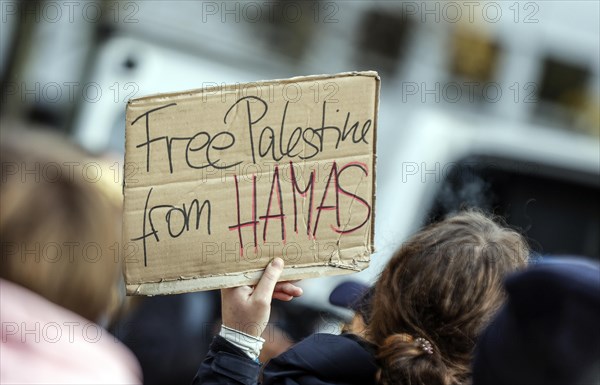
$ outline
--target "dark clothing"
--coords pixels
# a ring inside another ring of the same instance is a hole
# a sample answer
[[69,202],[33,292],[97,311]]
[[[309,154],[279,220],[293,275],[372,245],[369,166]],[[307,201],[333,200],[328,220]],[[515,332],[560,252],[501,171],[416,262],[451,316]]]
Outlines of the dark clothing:
[[[375,383],[375,375],[377,370],[373,345],[352,334],[335,335],[327,334],[314,334],[294,346],[289,350],[268,362],[262,372],[262,385],[280,384],[291,385],[309,384],[314,385],[339,384],[348,385],[355,384],[366,385]],[[258,384],[260,365],[252,360],[240,350],[220,336],[216,336],[212,343],[208,354],[194,379],[193,384],[236,384],[251,385]]]
[[198,364],[206,356],[210,342],[221,325],[220,318],[220,297],[218,291],[206,291],[178,295],[149,297],[144,298],[112,328],[114,335],[130,348],[140,362],[143,371],[144,385],[189,385],[191,379],[198,370]]

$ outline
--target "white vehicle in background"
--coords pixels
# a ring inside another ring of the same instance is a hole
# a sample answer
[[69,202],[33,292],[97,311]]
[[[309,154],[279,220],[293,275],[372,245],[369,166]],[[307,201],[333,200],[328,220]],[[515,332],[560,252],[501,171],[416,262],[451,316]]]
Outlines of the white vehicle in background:
[[[308,28],[306,55],[286,61],[288,45],[272,45],[269,39],[295,31],[276,23],[262,25],[263,39],[248,32],[247,23],[223,23],[220,18],[208,15],[205,23],[197,24],[198,6],[187,3],[190,13],[161,2],[140,2],[139,23],[116,25],[94,54],[85,84],[95,84],[110,95],[92,103],[79,103],[73,122],[73,134],[90,151],[122,153],[126,99],[155,93],[308,74],[331,73],[370,68],[354,58],[369,59],[382,66],[382,88],[379,119],[375,252],[371,267],[360,274],[305,281],[305,296],[298,303],[318,309],[336,311],[328,302],[328,294],[339,281],[352,278],[372,283],[397,246],[422,224],[462,205],[482,206],[498,214],[506,215],[509,223],[526,230],[535,249],[541,252],[580,254],[598,258],[598,201],[591,197],[598,191],[599,153],[597,117],[587,121],[588,134],[572,129],[581,126],[569,101],[574,91],[592,96],[586,102],[593,105],[599,94],[598,2],[493,3],[502,6],[503,17],[496,24],[482,20],[465,23],[479,33],[464,35],[464,23],[435,22],[430,11],[409,9],[400,2],[339,2],[336,17],[344,23],[320,24],[317,36],[314,23],[293,25],[297,29]],[[387,28],[396,28],[401,55],[385,57],[390,46],[368,44],[354,36],[370,36],[371,40],[385,42]],[[470,69],[461,67],[461,62],[489,60],[489,68],[475,68],[475,75],[483,77],[470,87]],[[480,48],[482,57],[466,58],[473,50],[460,51],[465,46]],[[592,106],[587,112],[577,109],[578,117],[598,110]]]
[[553,254],[568,255],[580,255],[600,259],[600,144],[582,135],[576,136],[566,131],[539,126],[520,124],[507,125],[499,121],[491,122],[487,118],[475,115],[450,115],[438,110],[422,109],[403,125],[413,127],[397,149],[395,158],[385,164],[378,163],[378,176],[386,179],[377,185],[375,252],[369,269],[350,277],[335,277],[304,282],[308,289],[301,300],[311,304],[320,304],[324,309],[330,307],[322,292],[329,293],[339,282],[349,279],[358,279],[367,283],[373,283],[397,247],[422,225],[464,207],[475,207],[504,217],[508,224],[522,231],[528,239],[535,255]]
[[[505,117],[448,104],[422,103],[421,97],[427,101],[428,95],[408,93],[407,83],[386,86],[386,78],[382,77],[383,87],[380,106],[378,144],[375,252],[370,268],[356,275],[304,281],[305,294],[297,303],[301,306],[345,316],[349,314],[328,304],[328,295],[340,281],[351,279],[372,283],[393,252],[408,236],[431,218],[459,208],[463,204],[482,207],[507,217],[509,223],[521,228],[531,235],[534,248],[540,252],[578,254],[598,258],[598,201],[591,197],[598,191],[599,143],[593,137],[545,125],[542,120],[517,119],[515,113]],[[254,81],[276,77],[265,72],[253,72],[153,44],[137,38],[118,37],[106,42],[100,52],[89,80],[104,89],[118,89],[117,99],[103,98],[97,102],[83,105],[75,120],[75,135],[88,150],[122,152],[124,136],[124,104],[128,98],[169,91],[230,83]],[[557,217],[567,225],[557,228],[550,226]],[[491,106],[501,112],[510,106],[499,103]],[[533,107],[513,104],[515,110]]]

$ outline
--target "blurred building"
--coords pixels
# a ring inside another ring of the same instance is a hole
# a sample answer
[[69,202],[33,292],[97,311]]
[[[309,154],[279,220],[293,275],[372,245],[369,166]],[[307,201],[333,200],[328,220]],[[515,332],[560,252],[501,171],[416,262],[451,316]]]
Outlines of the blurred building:
[[[508,222],[524,230],[539,253],[569,253],[599,257],[600,216],[597,195],[599,188],[600,30],[598,1],[433,2],[391,1],[239,1],[231,2],[159,1],[19,2],[2,0],[1,38],[2,115],[44,124],[69,133],[91,152],[123,155],[125,104],[130,98],[153,93],[292,76],[374,69],[382,76],[378,153],[378,211],[376,229],[377,250],[372,268],[358,276],[371,281],[397,245],[423,223],[465,205],[477,205],[508,216]],[[305,301],[326,306],[324,296],[308,291]],[[317,283],[332,288],[336,278]]]

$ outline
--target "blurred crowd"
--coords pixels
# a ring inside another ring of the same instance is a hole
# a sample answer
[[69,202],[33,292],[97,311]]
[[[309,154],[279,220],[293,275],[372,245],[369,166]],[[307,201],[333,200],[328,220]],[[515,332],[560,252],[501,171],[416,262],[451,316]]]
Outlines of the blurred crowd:
[[[394,254],[372,287],[350,280],[339,285],[330,295],[331,304],[352,310],[354,315],[349,321],[334,320],[341,333],[315,333],[314,319],[321,316],[271,301],[271,297],[287,300],[302,294],[292,283],[276,283],[284,262],[279,259],[268,265],[266,273],[256,287],[226,289],[220,293],[210,292],[141,299],[124,299],[120,272],[121,258],[114,246],[118,240],[121,220],[120,199],[100,181],[91,184],[84,174],[71,173],[64,165],[91,160],[85,153],[55,135],[23,129],[15,136],[13,130],[2,131],[0,229],[2,237],[1,271],[2,339],[1,383],[191,383],[258,383],[269,384],[366,384],[600,384],[600,335],[597,325],[600,320],[600,268],[597,262],[579,258],[532,258],[524,236],[479,210],[467,210],[445,217],[416,231]],[[260,318],[270,321],[261,331],[237,330],[226,325],[260,325]],[[35,170],[54,168],[54,178],[35,179]]]
[[[1,320],[0,383],[105,384],[346,384],[465,385],[600,384],[600,200],[600,107],[600,4],[592,1],[491,2],[335,1],[93,1],[1,1],[0,8],[0,316]],[[355,70],[377,70],[382,80],[377,149],[376,253],[369,269],[355,275],[293,282],[275,282],[283,267],[280,260],[271,262],[258,286],[153,297],[125,297],[121,232],[125,106],[130,97],[232,83]],[[263,324],[264,328],[245,329],[236,325]]]

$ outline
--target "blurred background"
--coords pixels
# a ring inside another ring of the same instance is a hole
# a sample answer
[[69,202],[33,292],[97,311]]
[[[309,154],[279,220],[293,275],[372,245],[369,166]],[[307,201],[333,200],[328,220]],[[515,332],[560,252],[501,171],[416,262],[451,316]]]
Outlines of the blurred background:
[[[350,313],[329,304],[328,295],[339,282],[350,278],[371,283],[398,245],[417,228],[461,207],[479,207],[499,215],[526,234],[536,254],[566,254],[600,258],[600,9],[599,1],[422,1],[122,1],[1,1],[0,37],[1,127],[35,127],[55,131],[74,141],[109,166],[115,190],[120,192],[123,156],[126,101],[133,97],[231,83],[358,70],[378,70],[382,80],[378,133],[376,252],[370,269],[352,276],[304,281],[305,295],[294,306],[276,310],[275,317],[284,337],[272,346],[275,353],[314,330],[326,331],[330,320],[347,319]],[[132,348],[141,361],[147,383],[189,381],[189,374],[203,356],[212,327],[219,311],[218,294],[210,292],[141,300],[113,326],[113,332]],[[171,325],[168,335],[154,336],[151,332]]]

